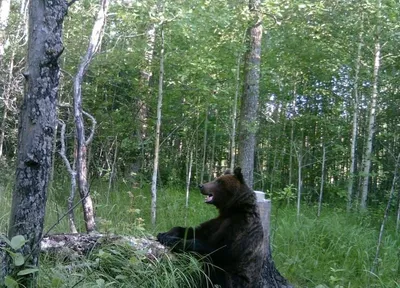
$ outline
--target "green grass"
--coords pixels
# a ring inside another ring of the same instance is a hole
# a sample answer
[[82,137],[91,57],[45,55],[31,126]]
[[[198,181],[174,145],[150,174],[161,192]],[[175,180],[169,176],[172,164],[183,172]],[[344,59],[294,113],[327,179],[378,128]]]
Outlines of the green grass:
[[[365,214],[349,214],[338,208],[324,207],[320,220],[316,218],[316,207],[302,206],[304,212],[297,221],[295,207],[278,208],[274,204],[271,230],[273,257],[279,271],[297,287],[400,287],[400,277],[398,273],[400,238],[394,231],[394,217],[389,219],[385,232],[381,250],[378,268],[373,276],[369,273],[375,253],[380,224],[383,215],[381,210],[372,210]],[[68,263],[42,256],[40,279],[40,287],[184,287],[193,282],[192,277],[197,277],[201,270],[195,258],[184,255],[170,259],[148,260],[129,247],[103,247],[101,251],[96,251],[85,260],[77,263]],[[150,187],[139,190],[121,182],[109,196],[107,205],[107,183],[95,183],[91,188],[96,208],[96,216],[100,231],[131,235],[154,235],[158,232],[167,230],[176,225],[196,225],[216,215],[216,209],[206,204],[197,189],[191,191],[189,208],[185,209],[185,193],[183,187],[159,189],[158,194],[157,224],[154,228],[150,223]],[[47,229],[65,213],[69,187],[55,184],[49,196],[45,225]],[[7,185],[0,192],[0,232],[5,232],[8,220],[12,185]],[[63,218],[52,232],[68,232],[67,220]],[[75,211],[79,227],[83,232],[83,224],[80,207]]]

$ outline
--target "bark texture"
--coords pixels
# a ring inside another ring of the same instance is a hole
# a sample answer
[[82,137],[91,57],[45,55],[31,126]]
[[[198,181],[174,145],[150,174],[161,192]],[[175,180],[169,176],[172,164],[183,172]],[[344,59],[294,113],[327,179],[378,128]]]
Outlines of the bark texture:
[[[59,69],[58,60],[63,50],[62,35],[62,23],[67,11],[67,1],[59,0],[47,1],[39,0],[29,2],[29,35],[27,69],[25,75],[27,80],[26,87],[19,124],[18,148],[17,163],[8,235],[9,239],[16,235],[22,235],[28,240],[21,250],[24,256],[31,255],[26,260],[26,265],[37,266],[39,253],[38,244],[41,240],[43,227],[50,171],[52,166],[52,151],[53,139],[56,122],[56,107],[59,79]],[[6,274],[14,274],[17,269],[8,263],[2,263],[0,282]],[[22,280],[22,284],[29,288],[35,286],[35,280],[30,273]]]
[[380,66],[380,58],[381,48],[379,40],[375,44],[375,56],[374,60],[373,81],[373,86],[371,100],[369,115],[368,128],[368,135],[364,157],[365,161],[364,170],[363,172],[364,176],[362,187],[362,193],[360,205],[361,209],[365,210],[367,207],[367,201],[369,185],[369,181],[371,166],[371,161],[373,144],[373,140],[375,132],[375,125],[377,104],[378,92],[378,78]]
[[252,188],[253,184],[254,159],[256,143],[255,135],[258,129],[257,116],[259,92],[260,70],[261,49],[262,31],[262,25],[261,16],[257,11],[260,7],[260,0],[250,0],[249,7],[250,11],[254,14],[256,19],[254,25],[248,29],[248,50],[246,55],[245,70],[245,78],[244,91],[242,98],[240,113],[240,120],[239,151],[238,160],[243,172],[244,179],[249,187]]
[[358,120],[358,110],[359,102],[358,87],[359,75],[361,63],[361,52],[363,44],[363,32],[361,32],[359,36],[359,40],[357,52],[357,59],[355,65],[355,71],[353,91],[354,98],[353,101],[353,116],[351,146],[351,161],[349,175],[348,189],[348,193],[347,212],[352,208],[352,201],[354,193],[353,194],[354,179],[356,167],[356,148],[357,142]]
[[156,132],[155,139],[155,144],[153,172],[152,176],[151,195],[151,221],[154,226],[156,222],[156,218],[157,188],[157,181],[159,161],[160,134],[161,130],[162,105],[163,93],[163,87],[164,65],[164,35],[163,24],[161,24],[160,29],[161,37],[160,60],[159,83],[158,97],[157,112]]

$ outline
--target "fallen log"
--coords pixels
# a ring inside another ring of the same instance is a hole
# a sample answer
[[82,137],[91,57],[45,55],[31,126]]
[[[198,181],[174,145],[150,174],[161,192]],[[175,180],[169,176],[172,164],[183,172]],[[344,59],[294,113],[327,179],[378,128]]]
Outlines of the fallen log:
[[155,259],[160,257],[164,254],[168,252],[168,249],[155,240],[155,238],[140,238],[129,236],[125,236],[109,234],[99,234],[101,233],[85,234],[78,233],[76,234],[56,234],[45,236],[41,242],[40,248],[42,253],[55,254],[71,259],[73,259],[88,255],[92,251],[102,245],[111,244],[119,244],[131,246],[133,249],[143,251],[148,258]]

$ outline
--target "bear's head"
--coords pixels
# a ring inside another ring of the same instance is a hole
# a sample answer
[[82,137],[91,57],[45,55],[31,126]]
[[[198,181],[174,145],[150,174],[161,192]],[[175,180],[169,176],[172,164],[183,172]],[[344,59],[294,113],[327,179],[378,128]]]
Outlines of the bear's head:
[[240,167],[236,167],[233,174],[228,170],[222,175],[214,180],[214,181],[199,185],[200,190],[203,195],[206,195],[205,203],[214,205],[221,210],[230,207],[239,206],[241,207],[246,204],[255,204],[255,195],[253,191],[247,186],[244,180]]

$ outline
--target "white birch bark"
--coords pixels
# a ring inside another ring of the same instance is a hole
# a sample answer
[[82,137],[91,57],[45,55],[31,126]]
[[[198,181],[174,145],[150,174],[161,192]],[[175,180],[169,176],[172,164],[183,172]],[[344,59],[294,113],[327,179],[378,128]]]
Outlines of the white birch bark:
[[161,39],[160,58],[159,84],[158,94],[157,113],[156,131],[155,140],[154,159],[152,180],[151,189],[151,222],[154,226],[156,222],[157,202],[157,181],[159,161],[160,134],[161,127],[162,109],[163,88],[164,66],[164,36],[163,23],[160,26]]
[[232,121],[231,126],[232,124],[231,141],[231,156],[230,167],[231,171],[234,171],[235,166],[236,148],[236,133],[237,111],[237,105],[239,93],[240,81],[240,69],[241,57],[239,52],[237,57],[236,74],[236,83],[235,94],[233,102],[232,115]]
[[325,170],[326,154],[326,147],[324,143],[322,145],[323,152],[322,163],[321,173],[320,192],[318,206],[317,218],[318,217],[320,217],[322,206],[323,195],[324,187]]
[[378,79],[380,66],[380,62],[381,46],[378,39],[375,44],[374,59],[373,82],[373,86],[370,104],[369,116],[368,125],[368,134],[365,152],[364,156],[365,162],[363,174],[364,175],[362,187],[362,192],[360,204],[360,208],[364,211],[367,207],[367,201],[369,185],[369,179],[370,175],[372,151],[373,141],[375,130],[376,111],[377,107],[378,89]]
[[203,141],[203,147],[202,164],[200,180],[200,184],[204,182],[204,176],[206,164],[207,147],[208,139],[208,120],[209,108],[207,103],[206,111],[204,128]]
[[348,191],[347,210],[348,212],[352,207],[352,199],[354,194],[353,190],[354,184],[354,177],[356,161],[356,146],[357,142],[358,120],[358,110],[359,102],[358,87],[359,75],[361,63],[361,52],[363,44],[363,32],[361,32],[359,36],[359,40],[357,52],[357,57],[355,65],[355,73],[353,91],[354,98],[353,101],[353,116],[351,144],[351,152],[350,150],[351,157],[351,161],[349,173],[348,187]]
[[399,154],[396,159],[395,168],[394,170],[392,183],[388,201],[387,204],[384,215],[381,225],[378,239],[376,251],[374,260],[370,271],[372,273],[369,275],[375,275],[376,266],[378,265],[379,254],[380,252],[380,248],[382,241],[383,234],[386,222],[389,212],[391,206],[391,202],[393,198],[395,188],[398,176],[399,163],[400,159],[400,154]]
[[190,151],[188,151],[189,157],[188,156],[187,171],[186,188],[186,200],[185,207],[188,208],[189,204],[189,195],[191,179],[192,170],[193,158],[193,151],[189,146]]

